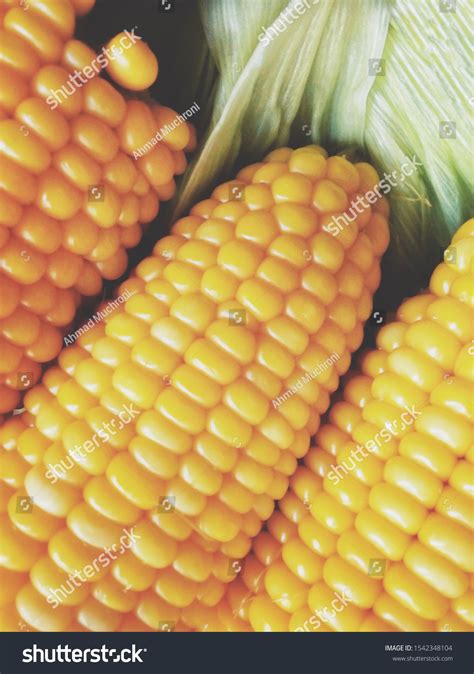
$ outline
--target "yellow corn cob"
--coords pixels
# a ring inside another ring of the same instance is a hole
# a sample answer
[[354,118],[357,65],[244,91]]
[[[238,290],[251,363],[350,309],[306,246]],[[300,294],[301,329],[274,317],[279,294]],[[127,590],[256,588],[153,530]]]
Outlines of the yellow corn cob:
[[[324,231],[334,214],[342,214],[352,199],[372,188],[379,178],[368,164],[353,165],[342,157],[328,158],[321,148],[310,146],[294,151],[286,147],[271,153],[265,161],[241,170],[235,182],[222,185],[173,226],[173,233],[156,244],[154,255],[139,263],[135,275],[118,289],[136,294],[60,354],[59,362],[25,398],[28,419],[14,418],[0,431],[2,477],[6,513],[0,517],[0,563],[4,567],[6,624],[20,620],[38,630],[92,629],[101,630],[160,629],[160,624],[176,623],[176,629],[193,629],[193,611],[217,605],[235,573],[233,563],[245,556],[262,523],[272,514],[275,499],[283,497],[298,458],[303,456],[343,372],[349,368],[350,354],[362,343],[362,323],[371,313],[372,295],[380,280],[379,259],[388,244],[387,202],[383,199],[365,210],[336,237]],[[131,549],[98,570],[53,609],[50,590],[66,583],[68,574],[89,564],[119,539],[125,526],[140,536]],[[118,425],[118,415],[130,402],[141,414],[106,439],[98,435],[105,423]],[[32,513],[18,512],[18,501],[33,498]],[[77,446],[85,447],[85,457],[78,456]]]
[[[362,356],[361,373],[354,374],[345,385],[343,399],[332,406],[327,424],[321,426],[312,447],[290,481],[290,488],[265,531],[257,537],[240,578],[230,587],[226,599],[214,614],[214,622],[233,630],[241,620],[248,620],[254,631],[472,631],[474,626],[473,603],[473,465],[472,426],[473,420],[474,338],[474,219],[460,227],[442,263],[434,270],[428,293],[406,300],[398,310],[396,321],[381,328],[377,338],[377,349]],[[196,627],[206,619],[203,613],[196,615]]]
[[[76,14],[84,14],[92,8],[94,0],[31,0],[27,2],[0,0],[0,414],[8,412],[19,404],[22,392],[37,382],[41,374],[41,364],[52,360],[60,351],[65,326],[71,323],[81,298],[101,293],[103,279],[117,279],[127,267],[126,250],[139,244],[144,226],[157,216],[160,200],[171,198],[174,190],[174,175],[184,172],[186,162],[183,150],[194,146],[187,122],[164,137],[162,142],[135,162],[136,154],[162,127],[163,115],[173,114],[168,108],[128,100],[99,74],[102,62],[90,48],[73,38]],[[121,84],[134,90],[148,87],[156,78],[158,67],[154,54],[140,41],[124,51],[121,59],[109,63],[109,72]],[[123,33],[110,41],[108,49],[119,48]]]

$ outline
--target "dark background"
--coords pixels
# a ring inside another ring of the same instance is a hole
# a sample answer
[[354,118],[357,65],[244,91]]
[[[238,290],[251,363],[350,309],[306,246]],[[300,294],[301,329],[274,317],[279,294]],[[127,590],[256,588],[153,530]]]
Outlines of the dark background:
[[[209,112],[212,108],[214,88],[218,73],[207,44],[200,16],[198,0],[96,0],[95,8],[78,22],[75,35],[97,51],[112,37],[123,30],[136,28],[136,33],[147,42],[158,58],[159,66],[158,78],[150,90],[152,97],[160,103],[170,107],[179,113],[187,109],[195,101],[199,102],[201,111],[194,115],[191,121],[197,130],[198,142],[203,140],[209,121]],[[427,286],[433,268],[431,263],[420,260],[409,273],[400,275],[398,267],[391,258],[390,248],[382,261],[382,283],[374,299],[374,310],[384,314],[384,321],[392,315],[404,297],[415,294]],[[139,261],[152,253],[154,243],[168,233],[172,223],[171,217],[172,207],[171,202],[161,202],[158,218],[148,226],[137,248],[128,251],[129,263],[127,270],[121,278],[104,284],[104,299],[112,298],[114,289],[126,278]],[[366,328],[366,346],[373,345],[373,335],[381,323],[370,319]],[[86,302],[76,319],[73,327],[80,325],[89,317],[92,303]],[[443,250],[434,239],[429,244],[436,249],[435,254],[427,254],[427,260],[443,260]],[[353,159],[370,161],[362,148],[352,149],[357,153]],[[307,139],[292,138],[294,147],[307,143]],[[342,148],[327,146],[331,155],[340,152]],[[236,170],[250,162],[241,160],[236,166]],[[188,165],[196,155],[196,151],[188,156]],[[233,176],[222,175],[220,182]],[[101,76],[108,78],[107,72],[103,70]],[[125,96],[130,96],[132,92],[124,91]],[[177,181],[179,185],[182,181],[182,175]],[[257,3],[268,0],[252,0]],[[342,0],[349,3],[355,0]]]
[[[204,38],[198,8],[198,0],[166,0],[171,5],[168,11],[162,10],[162,4],[165,0],[96,0],[95,6],[89,14],[79,20],[75,37],[84,41],[97,51],[112,37],[123,30],[136,28],[136,33],[146,41],[157,56],[160,68],[157,80],[151,88],[151,93],[157,100],[178,110],[187,106],[190,97],[177,77],[178,66],[195,64],[197,46]],[[185,39],[191,29],[196,38],[193,42]],[[101,76],[106,76],[104,71]]]
[[[179,113],[187,109],[196,98],[200,85],[199,78],[190,74],[196,72],[196,63],[200,61],[208,67],[210,58],[207,48],[203,51],[205,40],[199,14],[197,0],[97,0],[93,10],[77,22],[75,37],[87,44],[97,52],[114,36],[124,30],[132,30],[148,44],[157,57],[159,64],[159,73],[156,81],[150,89],[151,96],[159,103],[170,107]],[[126,271],[120,278],[113,281],[104,281],[103,299],[112,298],[116,287],[125,279],[140,260],[151,254],[154,243],[168,233],[171,224],[168,204],[162,201],[157,219],[149,224],[140,243],[136,248],[128,250],[129,263]],[[95,299],[85,302],[75,319],[74,326],[81,325],[90,315],[90,310],[96,303]],[[207,121],[199,112],[193,116],[192,122],[200,138]],[[110,81],[116,89],[121,88],[108,77],[107,71],[103,70],[100,75]],[[126,97],[133,97],[134,92],[122,90]],[[190,73],[189,79],[184,80],[182,73]],[[192,158],[192,153],[188,158],[188,165]],[[169,6],[167,10],[162,4]]]

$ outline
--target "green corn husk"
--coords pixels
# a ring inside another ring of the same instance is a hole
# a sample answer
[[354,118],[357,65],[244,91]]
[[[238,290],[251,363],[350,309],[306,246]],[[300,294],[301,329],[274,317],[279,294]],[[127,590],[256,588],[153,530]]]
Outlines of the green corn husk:
[[[201,45],[202,56],[194,83],[204,83],[208,92],[210,78],[215,77],[212,105],[204,110],[205,134],[197,157],[188,170],[177,199],[173,217],[183,214],[196,200],[243,165],[261,159],[270,149],[287,144],[294,147],[315,141],[332,151],[372,161],[381,175],[399,170],[405,159],[415,157],[423,165],[389,192],[392,211],[392,242],[385,261],[382,291],[384,306],[396,305],[402,296],[422,288],[459,223],[472,215],[473,154],[471,144],[474,106],[469,26],[470,6],[467,0],[305,0],[305,11],[299,15],[295,8],[302,2],[279,0],[200,0],[200,14],[206,42]],[[284,25],[278,15],[287,9],[286,17],[298,16],[278,34],[276,30]],[[371,59],[380,59],[380,73],[375,75]],[[275,37],[264,45],[265,28]]]

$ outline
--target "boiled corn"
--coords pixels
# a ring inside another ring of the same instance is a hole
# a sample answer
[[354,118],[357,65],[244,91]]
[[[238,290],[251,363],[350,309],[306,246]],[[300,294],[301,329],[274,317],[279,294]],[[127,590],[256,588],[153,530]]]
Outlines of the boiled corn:
[[[271,153],[264,161],[241,170],[236,181],[222,185],[175,224],[171,234],[157,243],[153,256],[143,260],[118,292],[135,293],[121,306],[59,355],[59,367],[48,369],[42,384],[26,394],[27,419],[16,417],[1,430],[4,489],[8,512],[0,519],[4,532],[0,560],[18,593],[7,593],[8,610],[37,630],[87,629],[109,631],[144,624],[155,630],[172,621],[180,629],[190,629],[188,613],[217,605],[262,523],[272,513],[274,500],[283,496],[298,459],[304,455],[341,375],[350,367],[350,353],[362,343],[362,322],[371,314],[371,298],[380,278],[379,259],[388,244],[387,204],[384,200],[363,212],[337,240],[324,230],[333,213],[342,213],[350,200],[378,182],[376,173],[368,164],[352,164],[342,157],[328,158],[321,148],[311,146],[294,151],[286,147]],[[46,601],[51,588],[67,583],[67,574],[92,563],[106,546],[116,543],[124,527],[133,528],[139,539],[107,569],[96,569],[87,583],[73,592],[55,609]],[[130,403],[140,414],[82,458],[74,447],[85,446]],[[15,513],[14,502],[30,497],[35,505],[29,515]],[[51,466],[64,466],[51,483]]]
[[[240,575],[213,616],[220,629],[234,629],[243,622],[241,628],[262,631],[473,631],[474,624],[472,587],[474,566],[473,545],[473,449],[472,444],[474,357],[474,276],[474,218],[458,230],[444,259],[432,275],[429,291],[402,303],[394,321],[379,329],[376,349],[362,356],[361,373],[354,373],[346,383],[342,399],[331,407],[328,424],[321,425],[314,444],[291,479],[291,487],[267,527],[256,539]],[[196,612],[192,626],[198,628],[204,616]]]
[[[170,108],[127,100],[90,65],[97,62],[95,52],[73,37],[76,14],[84,14],[93,7],[93,0],[31,0],[27,3],[3,0],[0,4],[0,230],[0,414],[8,412],[20,403],[21,393],[39,380],[42,364],[55,358],[60,350],[65,329],[72,322],[82,297],[100,293],[103,279],[116,279],[127,267],[126,250],[139,244],[144,226],[157,216],[160,200],[171,198],[175,190],[174,175],[183,173],[186,166],[184,150],[192,149],[195,141],[186,121],[181,126],[179,139],[164,136],[163,142],[136,163],[130,157],[138,147],[150,142],[159,128],[159,117]],[[109,64],[112,77],[133,91],[151,85],[158,73],[157,60],[145,43],[137,42]],[[88,74],[88,81],[78,88],[67,79],[78,69]],[[107,45],[112,48],[127,36],[121,33]]]

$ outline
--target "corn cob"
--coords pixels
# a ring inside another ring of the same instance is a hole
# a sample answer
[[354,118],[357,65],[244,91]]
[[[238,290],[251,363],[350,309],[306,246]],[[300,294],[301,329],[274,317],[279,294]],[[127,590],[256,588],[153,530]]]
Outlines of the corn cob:
[[[379,329],[376,349],[362,356],[361,371],[348,378],[341,401],[332,406],[328,422],[320,427],[313,446],[291,479],[291,486],[268,525],[268,530],[258,536],[240,577],[230,588],[213,620],[231,629],[242,619],[254,631],[472,631],[474,626],[472,586],[474,565],[473,546],[473,448],[472,444],[474,351],[473,303],[474,218],[459,228],[444,258],[432,275],[429,291],[402,303],[394,321]],[[196,621],[203,622],[204,614],[197,614]]]
[[[152,256],[139,263],[135,275],[119,287],[120,295],[128,290],[133,296],[59,355],[59,367],[49,369],[42,383],[25,395],[28,418],[14,417],[1,431],[3,474],[8,512],[0,520],[4,532],[0,560],[12,589],[4,599],[10,616],[20,619],[10,604],[14,599],[21,620],[38,630],[86,629],[108,631],[173,623],[180,629],[192,629],[192,612],[204,606],[216,606],[235,573],[233,563],[245,556],[263,521],[271,515],[275,499],[283,496],[298,459],[304,455],[328,403],[363,336],[362,323],[371,313],[372,295],[380,280],[379,259],[388,244],[387,202],[383,199],[367,209],[336,238],[324,230],[334,214],[344,212],[350,200],[372,188],[379,178],[370,166],[328,156],[321,148],[311,146],[293,151],[286,147],[271,153],[265,161],[243,169],[234,181],[222,185],[175,224],[171,235],[158,242]],[[89,563],[119,536],[124,526],[132,527],[141,540],[106,569],[98,569],[91,578],[54,610],[47,599],[50,589],[66,582],[67,574]],[[74,451],[131,402],[141,414],[82,459]],[[14,504],[26,497],[33,498],[33,513],[17,515]],[[169,500],[157,509],[160,498]]]
[[[0,2],[0,79],[2,83],[0,94],[0,414],[8,412],[19,404],[22,392],[37,382],[41,373],[41,364],[52,360],[59,353],[66,326],[70,324],[82,297],[98,295],[102,288],[102,279],[117,279],[127,268],[126,250],[139,244],[144,226],[157,216],[160,201],[174,195],[174,175],[183,173],[186,163],[183,150],[192,148],[194,140],[186,122],[163,138],[163,142],[136,162],[131,159],[137,149],[150,142],[161,127],[160,119],[170,108],[125,100],[121,93],[98,75],[96,53],[74,38],[75,13],[82,14],[93,8],[92,0],[31,0],[20,7],[20,2]],[[122,84],[134,90],[147,87],[155,80],[158,68],[155,56],[145,44],[139,41],[109,63],[109,73]],[[76,71],[84,71],[88,78],[75,88],[67,79]],[[117,48],[124,36],[120,34],[109,42],[108,49]]]

